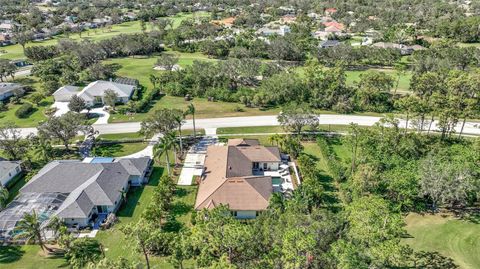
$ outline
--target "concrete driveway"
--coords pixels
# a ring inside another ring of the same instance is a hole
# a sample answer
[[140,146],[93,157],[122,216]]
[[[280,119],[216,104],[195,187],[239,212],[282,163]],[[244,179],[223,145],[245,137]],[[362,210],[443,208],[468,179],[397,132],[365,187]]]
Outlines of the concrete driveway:
[[[110,114],[106,111],[105,111],[103,107],[98,107],[100,108],[95,108],[90,110],[90,113],[96,114],[100,116],[98,118],[93,125],[97,125],[101,124],[103,125],[108,124],[108,120],[110,116]],[[54,115],[54,116],[59,117],[65,114],[70,111],[69,107],[68,106],[69,102],[54,102],[52,106],[53,107],[57,109],[57,110]],[[83,110],[82,113],[87,113],[87,110]]]

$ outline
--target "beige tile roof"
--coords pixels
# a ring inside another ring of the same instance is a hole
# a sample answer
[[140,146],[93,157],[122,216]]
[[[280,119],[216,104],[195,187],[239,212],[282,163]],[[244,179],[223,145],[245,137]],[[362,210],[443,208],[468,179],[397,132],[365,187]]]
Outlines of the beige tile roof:
[[204,208],[209,209],[221,204],[228,204],[231,210],[264,210],[268,205],[268,201],[273,191],[272,182],[271,177],[257,176],[252,176],[252,162],[281,162],[280,153],[278,147],[268,147],[260,146],[258,140],[246,139],[231,139],[226,146],[208,146],[205,162],[204,178],[200,184],[195,206],[197,210]]

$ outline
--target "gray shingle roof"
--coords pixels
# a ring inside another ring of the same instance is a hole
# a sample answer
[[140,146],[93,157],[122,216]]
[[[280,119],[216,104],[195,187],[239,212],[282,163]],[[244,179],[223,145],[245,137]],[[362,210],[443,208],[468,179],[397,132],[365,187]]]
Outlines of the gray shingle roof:
[[5,174],[9,172],[20,164],[21,164],[21,161],[6,161],[0,160],[0,174]]
[[0,94],[8,93],[9,92],[13,91],[17,89],[23,89],[23,86],[19,84],[15,83],[0,83]]
[[118,94],[118,97],[130,97],[134,90],[135,86],[123,84],[118,83],[109,81],[103,81],[99,80],[101,81],[96,81],[91,83],[84,88],[84,89],[77,95],[85,100],[93,100],[95,96],[104,96],[104,92],[109,89],[112,90]]
[[40,170],[20,191],[22,193],[67,193],[68,197],[56,213],[59,217],[66,218],[86,218],[95,205],[114,206],[128,182],[131,176],[143,175],[143,172],[148,168],[150,161],[149,157],[135,159],[122,159],[115,162],[107,163],[87,163],[79,161],[53,161]]

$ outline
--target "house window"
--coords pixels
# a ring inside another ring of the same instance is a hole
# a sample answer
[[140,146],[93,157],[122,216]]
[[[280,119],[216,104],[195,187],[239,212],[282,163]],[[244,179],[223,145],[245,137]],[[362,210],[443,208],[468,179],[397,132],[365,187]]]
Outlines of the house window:
[[233,211],[232,213],[234,217],[237,217],[237,211]]
[[263,163],[263,169],[266,170],[267,170],[268,166],[268,164],[267,163]]

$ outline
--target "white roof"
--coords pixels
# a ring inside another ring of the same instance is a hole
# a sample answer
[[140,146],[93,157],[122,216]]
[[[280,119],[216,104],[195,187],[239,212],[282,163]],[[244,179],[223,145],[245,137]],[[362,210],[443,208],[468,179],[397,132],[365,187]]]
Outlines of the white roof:
[[77,95],[85,100],[93,100],[95,96],[103,96],[105,91],[109,89],[117,93],[118,97],[125,97],[129,98],[134,90],[135,86],[123,84],[118,83],[109,81],[103,81],[99,80],[101,81],[96,81],[91,83],[84,88],[84,89]]

